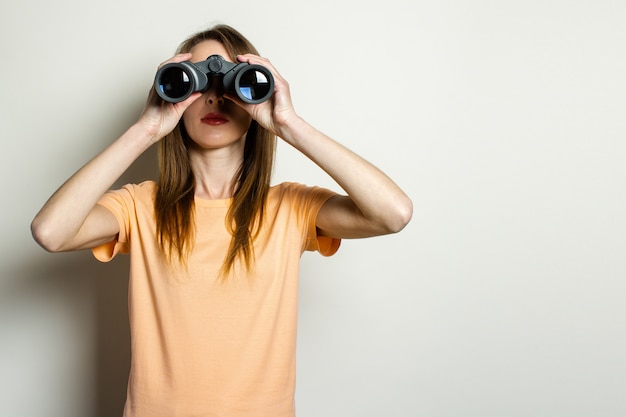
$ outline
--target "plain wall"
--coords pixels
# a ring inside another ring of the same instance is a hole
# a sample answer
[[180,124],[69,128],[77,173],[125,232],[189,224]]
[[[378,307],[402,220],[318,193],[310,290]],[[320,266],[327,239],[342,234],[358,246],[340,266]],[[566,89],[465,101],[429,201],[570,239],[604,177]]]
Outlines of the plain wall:
[[[29,222],[51,193],[80,166],[111,142],[138,117],[158,64],[170,57],[180,40],[212,23],[229,23],[246,34],[290,82],[295,109],[308,121],[380,167],[408,192],[415,205],[413,221],[398,235],[343,242],[340,252],[329,259],[307,252],[302,262],[298,354],[297,408],[299,417],[464,416],[626,416],[626,80],[626,7],[623,2],[598,0],[442,1],[392,0],[381,2],[320,0],[306,3],[282,0],[260,2],[35,0],[3,2],[0,8],[0,175],[3,192],[0,266],[0,415],[20,417],[106,417],[119,415],[124,401],[129,358],[126,308],[127,256],[101,265],[89,253],[47,254],[33,242]],[[279,144],[274,182],[288,180],[340,189],[316,166],[285,144]],[[119,183],[155,177],[154,150],[148,151]]]

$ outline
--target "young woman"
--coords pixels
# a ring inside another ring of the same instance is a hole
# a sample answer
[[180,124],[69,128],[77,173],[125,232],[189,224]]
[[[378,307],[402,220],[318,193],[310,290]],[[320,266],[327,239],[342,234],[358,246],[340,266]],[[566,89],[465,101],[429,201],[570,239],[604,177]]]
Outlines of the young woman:
[[[35,240],[49,252],[90,249],[99,260],[108,261],[118,253],[131,253],[129,304],[132,342],[132,362],[124,416],[261,416],[284,417],[294,415],[295,358],[298,267],[303,250],[316,250],[325,255],[334,254],[342,238],[359,238],[399,232],[412,216],[412,202],[398,186],[377,168],[306,123],[293,109],[288,85],[268,60],[260,57],[249,41],[231,27],[221,25],[193,36],[181,45],[178,54],[166,62],[203,61],[215,53],[230,61],[264,65],[275,76],[274,96],[263,104],[246,104],[216,87],[175,104],[163,102],[152,89],[142,116],[124,134],[72,176],[52,196],[31,223]],[[339,195],[325,189],[292,183],[269,186],[277,136],[296,148],[327,172],[348,195]],[[140,154],[156,142],[159,147],[160,179],[107,191]]]

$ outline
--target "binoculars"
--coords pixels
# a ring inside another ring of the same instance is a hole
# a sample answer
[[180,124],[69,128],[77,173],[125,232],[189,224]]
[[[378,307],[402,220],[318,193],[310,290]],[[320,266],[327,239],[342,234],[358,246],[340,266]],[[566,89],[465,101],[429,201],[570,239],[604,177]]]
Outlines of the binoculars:
[[157,71],[154,83],[155,90],[162,99],[171,103],[177,103],[183,101],[195,92],[206,92],[212,87],[213,83],[220,83],[224,91],[235,95],[245,103],[254,104],[262,103],[272,96],[274,89],[274,80],[270,70],[260,65],[244,63],[234,63],[227,61],[220,55],[212,55],[204,61],[197,63],[192,63],[188,61],[166,64]]

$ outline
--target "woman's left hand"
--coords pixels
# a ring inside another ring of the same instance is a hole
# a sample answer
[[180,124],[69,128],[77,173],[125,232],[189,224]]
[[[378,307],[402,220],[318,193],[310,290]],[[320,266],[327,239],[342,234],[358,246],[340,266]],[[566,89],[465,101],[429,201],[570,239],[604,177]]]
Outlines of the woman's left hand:
[[274,94],[266,101],[259,104],[248,104],[241,101],[236,97],[225,93],[225,97],[236,103],[250,113],[253,119],[257,121],[261,126],[279,136],[288,125],[290,121],[298,117],[292,104],[289,86],[288,82],[282,77],[268,59],[253,54],[237,55],[237,61],[260,65],[270,70],[274,78]]

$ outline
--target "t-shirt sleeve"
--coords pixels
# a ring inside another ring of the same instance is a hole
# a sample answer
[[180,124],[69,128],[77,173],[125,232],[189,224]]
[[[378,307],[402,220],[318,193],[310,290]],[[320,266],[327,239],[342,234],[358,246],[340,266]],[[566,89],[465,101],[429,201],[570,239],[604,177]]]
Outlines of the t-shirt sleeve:
[[119,226],[119,233],[117,237],[111,241],[93,248],[92,252],[95,258],[102,262],[109,262],[119,253],[125,254],[129,252],[129,240],[131,225],[131,213],[133,213],[135,204],[133,185],[126,185],[122,189],[109,191],[101,197],[97,204],[107,209],[113,214],[117,221]]
[[330,190],[320,187],[310,187],[298,184],[291,184],[292,192],[293,203],[299,212],[299,214],[304,221],[305,234],[304,250],[311,251],[317,251],[324,256],[330,256],[337,252],[340,246],[341,239],[324,236],[319,236],[316,224],[317,216],[321,208],[329,199],[337,194]]

